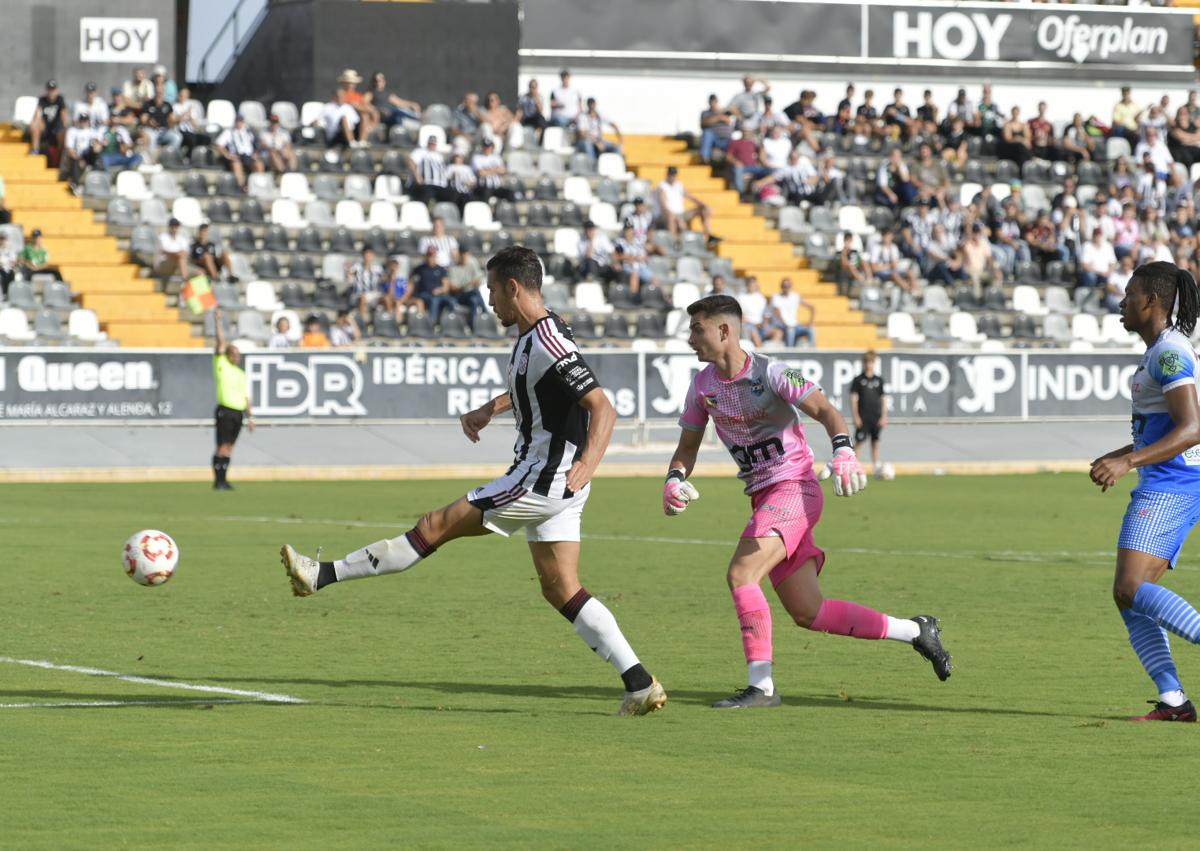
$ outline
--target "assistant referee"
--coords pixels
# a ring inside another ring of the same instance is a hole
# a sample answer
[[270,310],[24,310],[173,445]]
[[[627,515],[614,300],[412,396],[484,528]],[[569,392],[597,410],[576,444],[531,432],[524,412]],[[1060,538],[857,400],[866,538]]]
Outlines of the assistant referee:
[[215,411],[216,449],[212,459],[214,475],[214,490],[233,490],[226,478],[235,442],[245,419],[249,431],[254,432],[255,424],[251,410],[247,376],[241,364],[241,353],[235,345],[225,343],[222,327],[222,316],[219,307],[214,307],[216,338],[213,366],[217,403]]

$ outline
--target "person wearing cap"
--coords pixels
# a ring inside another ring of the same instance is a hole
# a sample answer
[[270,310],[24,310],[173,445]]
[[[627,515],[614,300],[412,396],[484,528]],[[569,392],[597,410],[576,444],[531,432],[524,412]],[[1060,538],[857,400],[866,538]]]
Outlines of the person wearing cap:
[[441,314],[444,310],[453,308],[454,301],[450,294],[447,268],[438,263],[438,248],[429,244],[423,251],[424,261],[412,270],[409,279],[412,303],[419,303],[424,311],[430,315],[435,323],[440,319]]
[[41,230],[36,228],[30,233],[30,238],[25,244],[18,256],[18,266],[26,280],[39,273],[54,275],[56,279],[62,280],[58,268],[49,264],[50,255],[48,249],[43,242],[43,235]]
[[30,154],[41,154],[44,140],[61,152],[66,131],[67,115],[67,105],[58,88],[57,80],[51,79],[46,82],[46,92],[38,98],[33,118],[29,126],[30,143]]
[[169,78],[166,66],[162,64],[158,64],[154,66],[151,76],[151,80],[155,85],[162,84],[167,102],[173,105],[177,102],[179,89],[175,81]]
[[451,161],[447,168],[447,178],[448,184],[454,196],[452,200],[458,207],[460,214],[464,211],[466,204],[474,198],[478,182],[474,171],[466,162],[466,156],[464,152],[456,147],[451,154]]
[[59,167],[59,179],[67,181],[73,191],[78,193],[85,169],[96,164],[100,147],[99,132],[90,126],[88,114],[80,114],[75,117],[74,125],[66,132]]
[[[711,211],[708,205],[687,191],[678,175],[678,167],[668,166],[664,180],[660,182],[656,190],[656,197],[659,215],[665,228],[677,239],[681,238],[683,232],[689,229],[692,221],[699,219],[705,236],[711,246],[716,241],[711,231]],[[689,209],[687,205],[689,201],[692,205]]]
[[357,87],[364,81],[356,70],[347,68],[337,78],[338,89],[342,94],[344,103],[354,109],[359,119],[357,126],[357,140],[352,137],[350,143],[352,147],[358,147],[365,144],[370,134],[378,124],[380,119],[380,113]]
[[[586,102],[586,110],[577,117],[577,150],[587,154],[594,162],[601,153],[619,152],[624,142],[623,136],[618,126],[608,118],[603,116],[598,112],[596,99],[590,96]],[[604,126],[609,127],[617,137],[617,144],[606,141],[603,137]]]
[[98,129],[107,125],[110,115],[110,111],[106,102],[97,93],[97,85],[93,82],[87,82],[84,88],[84,99],[75,103],[72,112],[73,121],[77,119],[82,115],[87,118],[89,125],[92,129]]
[[191,240],[178,219],[173,217],[169,219],[167,229],[159,234],[158,249],[153,271],[157,277],[164,278],[176,275],[186,280],[190,277],[190,266]]
[[449,188],[447,169],[443,156],[438,149],[438,140],[436,136],[430,135],[426,138],[424,147],[413,148],[408,157],[408,166],[413,178],[413,185],[410,191],[413,199],[425,203],[432,201],[455,201],[454,191]]
[[346,90],[340,86],[334,90],[332,99],[325,104],[317,118],[313,121],[312,126],[321,127],[324,132],[327,148],[352,146],[355,140],[355,131],[361,120],[358,112],[347,100]]
[[273,113],[269,117],[269,126],[261,131],[259,135],[259,147],[263,158],[268,167],[276,173],[294,172],[298,170],[298,161],[291,135],[288,130],[282,127],[279,116]]
[[210,224],[205,220],[199,226],[190,247],[189,254],[190,263],[198,270],[203,272],[214,282],[220,280],[221,268],[225,270],[228,280],[232,283],[237,283],[238,279],[233,273],[231,258],[228,252],[216,246],[210,237]]
[[486,201],[492,198],[511,201],[516,199],[513,190],[502,185],[502,181],[507,172],[507,168],[502,157],[496,153],[495,142],[486,137],[481,143],[480,150],[473,154],[470,163],[476,179],[475,191],[474,195],[476,200]]
[[614,246],[606,233],[599,229],[593,221],[586,220],[583,227],[583,234],[578,245],[578,274],[582,280],[599,280],[606,284],[615,279],[616,275],[612,267],[612,261]]
[[132,78],[124,83],[122,92],[128,100],[134,103],[142,103],[153,98],[155,89],[154,84],[147,76],[144,68],[138,67],[133,70]]
[[406,120],[421,121],[422,107],[416,102],[402,98],[388,88],[386,76],[383,72],[377,71],[372,76],[372,85],[363,98],[376,110],[382,123],[389,128]]
[[257,157],[257,141],[253,132],[247,126],[244,116],[238,113],[233,128],[227,128],[218,135],[214,147],[225,161],[243,192],[246,188],[246,172],[261,172],[265,171],[263,161]]
[[552,90],[550,100],[551,115],[549,121],[550,125],[566,128],[575,123],[576,119],[584,107],[584,101],[579,91],[571,86],[571,72],[564,68],[560,73],[560,85]]
[[977,133],[980,119],[979,113],[975,105],[968,100],[966,88],[958,88],[956,97],[948,106],[946,116],[947,123],[956,118],[961,118],[967,133]]
[[221,309],[219,305],[213,307],[215,334],[215,344],[213,366],[217,405],[215,411],[216,448],[212,460],[214,475],[214,490],[233,490],[226,478],[235,444],[244,422],[251,433],[255,430],[255,422],[252,411],[249,386],[240,351],[234,343],[226,344],[223,332],[223,318]]

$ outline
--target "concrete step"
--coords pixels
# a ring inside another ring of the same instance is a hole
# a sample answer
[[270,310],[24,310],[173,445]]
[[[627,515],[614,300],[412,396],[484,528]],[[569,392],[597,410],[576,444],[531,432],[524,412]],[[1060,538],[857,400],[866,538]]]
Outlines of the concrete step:
[[181,324],[165,325],[159,320],[148,321],[115,321],[103,323],[108,334],[119,341],[122,346],[133,347],[156,347],[195,348],[206,347],[209,343],[202,337],[192,337],[189,326]]
[[164,321],[167,317],[165,295],[153,292],[140,294],[83,292],[80,297],[81,304],[93,310],[107,322],[136,320],[150,322],[158,322],[165,326],[172,324]]

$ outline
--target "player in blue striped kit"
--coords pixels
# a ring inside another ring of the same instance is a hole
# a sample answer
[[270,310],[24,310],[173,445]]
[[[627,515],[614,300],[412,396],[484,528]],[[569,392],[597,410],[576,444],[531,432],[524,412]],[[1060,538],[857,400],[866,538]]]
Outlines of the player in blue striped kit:
[[1200,308],[1200,292],[1191,274],[1169,262],[1152,262],[1136,269],[1120,307],[1124,327],[1143,338],[1148,347],[1132,382],[1132,443],[1096,459],[1091,466],[1091,480],[1106,491],[1130,470],[1137,469],[1138,479],[1120,531],[1113,595],[1128,629],[1133,649],[1160,692],[1153,711],[1129,720],[1197,721],[1196,708],[1182,690],[1168,641],[1167,631],[1200,644],[1200,614],[1185,599],[1156,583],[1176,563],[1188,534],[1200,519],[1200,407],[1197,400],[1197,358],[1190,342]]

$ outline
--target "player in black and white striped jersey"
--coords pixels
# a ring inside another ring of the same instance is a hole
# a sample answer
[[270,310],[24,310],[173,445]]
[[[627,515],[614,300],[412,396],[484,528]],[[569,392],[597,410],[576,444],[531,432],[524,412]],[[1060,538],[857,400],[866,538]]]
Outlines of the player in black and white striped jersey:
[[610,610],[583,588],[578,577],[581,514],[590,492],[590,481],[608,445],[617,415],[561,319],[546,309],[541,293],[542,267],[535,251],[514,245],[497,253],[487,264],[489,301],[500,322],[520,330],[507,367],[508,391],[460,418],[463,431],[472,442],[497,415],[513,410],[517,429],[513,464],[502,477],[473,490],[450,505],[424,515],[413,529],[393,539],[378,541],[333,562],[318,562],[285,545],[280,552],[296,596],[307,596],[332,583],[407,570],[451,540],[495,532],[507,537],[524,528],[544,598],[573,623],[577,634],[621,675],[626,693],[618,714],[640,715],[660,709],[667,700],[661,685],[647,672],[625,638]]
[[431,201],[453,201],[455,196],[449,185],[446,165],[443,156],[438,150],[437,137],[432,135],[427,138],[425,148],[414,148],[409,157],[409,166],[414,178],[415,184],[412,188],[413,199],[427,203]]

